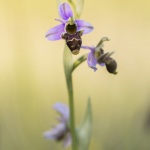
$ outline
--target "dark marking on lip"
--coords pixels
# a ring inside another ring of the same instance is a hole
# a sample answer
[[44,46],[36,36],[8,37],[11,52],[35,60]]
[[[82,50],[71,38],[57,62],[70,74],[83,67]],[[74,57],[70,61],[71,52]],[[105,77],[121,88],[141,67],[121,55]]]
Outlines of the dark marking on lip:
[[62,38],[66,40],[66,43],[68,47],[72,53],[73,54],[75,55],[79,53],[81,45],[82,45],[82,41],[81,36],[83,32],[84,31],[79,31],[74,34],[72,34],[66,33],[62,35]]

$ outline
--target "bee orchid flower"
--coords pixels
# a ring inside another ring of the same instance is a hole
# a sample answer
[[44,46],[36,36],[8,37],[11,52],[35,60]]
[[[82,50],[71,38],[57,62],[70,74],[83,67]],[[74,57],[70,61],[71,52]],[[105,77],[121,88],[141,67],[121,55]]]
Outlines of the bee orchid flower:
[[101,66],[106,66],[106,68],[108,72],[113,74],[117,74],[116,70],[117,68],[117,63],[114,59],[110,57],[114,52],[110,52],[104,53],[104,52],[103,48],[102,50],[103,44],[104,41],[108,41],[108,38],[104,37],[105,38],[102,38],[96,47],[92,46],[91,47],[89,46],[81,46],[81,48],[85,49],[89,49],[90,51],[90,52],[87,57],[87,62],[89,67],[93,69],[95,72],[97,69],[96,64],[97,66],[97,64]]
[[63,146],[65,147],[69,147],[67,146],[71,145],[71,135],[69,131],[68,123],[69,119],[69,108],[64,104],[60,103],[57,103],[52,107],[60,114],[60,118],[58,118],[59,122],[60,123],[55,126],[50,130],[44,133],[44,136],[46,139],[59,141],[63,141]]
[[60,22],[60,24],[50,29],[46,34],[46,38],[51,41],[63,39],[67,40],[66,41],[66,43],[69,48],[73,54],[78,54],[82,43],[82,39],[81,38],[82,34],[86,34],[92,31],[93,30],[93,26],[89,23],[83,20],[75,19],[73,17],[73,13],[68,3],[64,2],[65,3],[60,4],[58,8],[59,16],[60,14],[61,19],[55,19],[55,20]]

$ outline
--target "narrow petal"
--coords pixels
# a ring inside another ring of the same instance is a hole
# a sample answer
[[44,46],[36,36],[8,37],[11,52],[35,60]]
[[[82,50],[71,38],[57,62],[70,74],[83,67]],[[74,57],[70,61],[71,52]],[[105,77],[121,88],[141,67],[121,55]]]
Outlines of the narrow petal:
[[65,148],[71,145],[72,140],[71,139],[71,134],[69,133],[68,132],[66,136],[65,136],[63,145]]
[[60,5],[58,9],[59,13],[62,19],[63,18],[65,20],[67,20],[74,15],[73,14],[73,13],[68,3],[65,2],[61,4]]
[[44,133],[44,137],[47,139],[52,140],[56,140],[62,137],[66,132],[66,125],[63,123],[61,123],[59,124],[51,130]]
[[97,69],[96,67],[97,61],[95,57],[93,52],[90,52],[88,55],[87,60],[88,66],[94,70],[95,72]]
[[68,106],[62,103],[56,103],[53,107],[57,112],[61,114],[63,118],[67,121],[69,118],[69,110]]
[[61,35],[64,31],[65,24],[61,24],[59,25],[58,25],[52,28],[47,32],[45,37],[49,40],[57,40],[61,39]]
[[64,21],[66,20],[56,18],[55,20],[61,22],[63,24],[64,24],[68,21]]
[[83,20],[75,20],[76,24],[77,22],[78,32],[80,30],[84,30],[83,34],[85,34],[91,32],[93,30],[93,26],[89,23]]

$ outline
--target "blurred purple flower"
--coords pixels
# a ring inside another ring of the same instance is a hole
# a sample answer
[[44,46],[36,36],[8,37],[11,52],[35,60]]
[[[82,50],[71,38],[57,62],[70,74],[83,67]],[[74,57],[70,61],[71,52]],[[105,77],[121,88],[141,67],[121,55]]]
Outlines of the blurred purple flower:
[[[71,32],[72,32],[70,28],[69,26],[68,28],[68,24],[71,24],[69,19],[73,17],[73,13],[68,3],[65,2],[61,4],[60,5],[58,9],[60,16],[63,19],[54,19],[56,20],[60,22],[61,22],[61,24],[54,27],[49,30],[46,34],[46,38],[49,40],[58,40],[62,38],[62,34],[67,32],[67,34],[69,30],[70,31],[69,34],[72,34]],[[73,26],[73,35],[75,33],[82,30],[84,35],[85,34],[91,32],[93,30],[93,26],[89,23],[84,21],[85,20],[81,20],[77,19],[78,20],[74,20],[74,23],[76,27],[74,28]]]
[[46,139],[59,141],[63,141],[63,146],[66,147],[70,145],[71,145],[71,135],[69,131],[69,129],[67,125],[69,120],[69,111],[68,107],[64,104],[60,103],[56,103],[53,107],[60,115],[60,118],[58,118],[59,124],[58,124],[51,129],[51,130],[44,133],[44,136]]
[[103,48],[102,50],[103,44],[104,41],[108,41],[108,38],[105,37],[101,39],[101,40],[96,47],[92,46],[91,47],[89,46],[81,46],[81,48],[85,49],[89,49],[90,51],[90,52],[87,57],[87,62],[89,67],[93,69],[95,72],[97,69],[96,64],[97,66],[97,64],[101,66],[106,66],[107,71],[110,73],[116,74],[117,65],[116,61],[112,58],[110,56],[115,52],[108,53],[110,52],[104,53],[104,52]]

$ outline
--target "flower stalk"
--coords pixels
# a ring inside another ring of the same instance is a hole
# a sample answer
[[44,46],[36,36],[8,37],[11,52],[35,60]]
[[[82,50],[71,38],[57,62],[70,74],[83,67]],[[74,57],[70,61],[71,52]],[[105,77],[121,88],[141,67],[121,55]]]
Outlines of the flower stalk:
[[[67,87],[69,99],[70,116],[70,127],[72,139],[72,150],[78,150],[77,136],[76,132],[75,123],[75,117],[74,102],[73,91],[72,74],[73,70],[78,66],[84,61],[86,60],[87,56],[87,55],[81,57],[76,61],[73,63],[72,59],[72,55],[68,47],[65,44],[63,59],[64,64],[64,68],[66,80]],[[72,6],[76,17],[78,16],[79,19],[79,14],[77,14],[76,9],[76,7],[73,1],[72,0],[68,0],[71,4]],[[72,15],[70,18],[70,24],[73,24],[74,22]],[[86,31],[86,28],[83,30]]]
[[[75,123],[75,114],[74,105],[73,88],[72,77],[72,73],[76,67],[77,67],[83,62],[87,59],[87,54],[86,54],[82,56],[73,63],[72,59],[72,55],[68,47],[66,46],[65,45],[63,58],[64,64],[64,68],[66,80],[67,87],[69,99],[70,116],[70,127],[72,139],[72,150],[78,150],[79,148],[77,136],[78,136],[76,132]],[[73,1],[72,0],[68,0],[71,4],[74,10],[75,16],[75,17],[79,18],[80,14],[81,14],[82,8],[77,13],[76,7]],[[83,31],[86,33],[86,31],[88,32],[92,29],[94,28],[91,26],[93,28],[89,29],[88,30],[89,25],[87,28],[85,28],[88,23],[83,22],[84,25],[85,23],[85,26]],[[75,21],[73,21],[73,17],[71,16],[70,20],[70,24],[71,24]],[[78,28],[79,30],[79,27]]]
[[64,63],[64,68],[66,80],[67,87],[69,99],[70,116],[70,124],[69,122],[71,132],[72,140],[72,150],[77,150],[77,140],[76,136],[75,123],[75,114],[74,107],[73,92],[72,76],[73,61],[72,63],[72,55],[70,51],[67,46],[65,46],[64,51],[63,59]]
[[83,62],[87,60],[87,58],[88,54],[85,54],[83,55],[76,60],[73,64],[72,72]]

